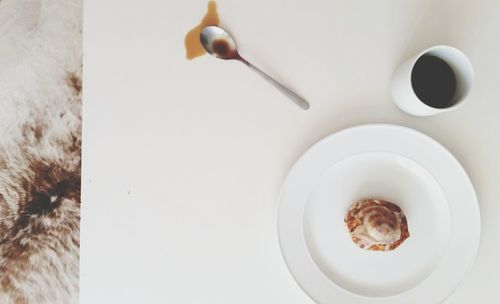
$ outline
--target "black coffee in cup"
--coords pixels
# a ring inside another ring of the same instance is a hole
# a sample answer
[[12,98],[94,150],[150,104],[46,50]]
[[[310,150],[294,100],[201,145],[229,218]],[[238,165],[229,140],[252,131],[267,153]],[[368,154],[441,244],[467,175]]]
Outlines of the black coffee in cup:
[[457,87],[457,81],[453,71],[446,61],[438,57],[426,54],[419,57],[414,66],[411,73],[411,82],[413,90],[419,99],[428,106],[441,109],[453,106],[455,102],[454,99]]

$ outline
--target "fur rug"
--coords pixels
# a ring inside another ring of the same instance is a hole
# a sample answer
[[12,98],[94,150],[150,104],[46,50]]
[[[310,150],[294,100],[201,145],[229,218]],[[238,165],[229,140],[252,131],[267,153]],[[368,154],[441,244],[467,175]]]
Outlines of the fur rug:
[[0,0],[0,303],[78,303],[79,253],[81,130],[82,11],[81,0]]

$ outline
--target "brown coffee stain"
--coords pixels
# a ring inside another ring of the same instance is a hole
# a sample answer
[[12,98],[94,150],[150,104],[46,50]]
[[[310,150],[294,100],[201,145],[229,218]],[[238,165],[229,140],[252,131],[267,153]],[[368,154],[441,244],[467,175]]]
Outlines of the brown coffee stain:
[[217,5],[215,1],[208,1],[207,11],[201,22],[186,34],[185,39],[186,58],[190,60],[203,55],[206,53],[200,41],[200,34],[203,28],[207,26],[215,25],[215,26],[219,25],[219,17],[217,11]]

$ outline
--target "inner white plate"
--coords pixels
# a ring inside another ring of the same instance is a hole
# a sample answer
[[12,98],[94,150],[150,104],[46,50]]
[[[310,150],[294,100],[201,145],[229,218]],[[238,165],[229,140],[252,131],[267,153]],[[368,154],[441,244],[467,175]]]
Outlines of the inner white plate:
[[[292,274],[305,291],[319,303],[440,303],[453,291],[474,259],[479,244],[480,220],[476,197],[472,186],[463,169],[449,152],[432,139],[416,131],[404,127],[388,125],[367,125],[344,130],[324,139],[307,151],[295,165],[286,180],[281,194],[278,226],[282,252]],[[352,241],[343,220],[349,206],[361,198],[379,198],[394,202],[400,206],[407,217],[410,236],[399,248],[390,252],[377,252],[360,249]]]
[[[398,155],[385,152],[368,152],[349,157],[340,161],[328,169],[321,177],[318,183],[313,189],[304,210],[304,234],[309,251],[318,267],[328,278],[342,287],[355,293],[368,296],[388,296],[402,292],[416,285],[428,276],[441,257],[450,237],[450,215],[445,195],[436,180],[423,168],[412,160]],[[397,203],[406,215],[411,236],[396,250],[388,252],[377,252],[362,250],[352,242],[344,222],[344,218],[351,204],[362,198],[377,198]]]

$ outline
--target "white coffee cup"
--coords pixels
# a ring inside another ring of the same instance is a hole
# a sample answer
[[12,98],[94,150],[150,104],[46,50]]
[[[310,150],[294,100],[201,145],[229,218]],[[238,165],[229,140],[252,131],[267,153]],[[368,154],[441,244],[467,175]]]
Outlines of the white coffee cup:
[[[439,45],[427,49],[415,56],[405,61],[398,67],[393,75],[391,88],[393,100],[400,109],[410,114],[417,116],[428,116],[452,110],[462,105],[466,97],[470,92],[474,78],[474,71],[471,62],[464,53],[454,47],[443,45]],[[441,108],[431,107],[418,98],[413,88],[411,79],[414,66],[418,59],[424,55],[429,55],[437,57],[445,61],[453,71],[456,81],[456,87],[455,92],[449,107]]]

